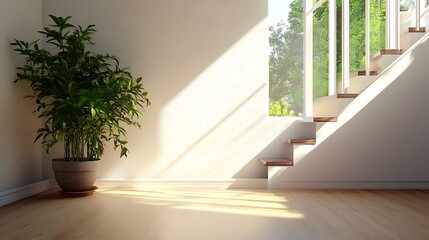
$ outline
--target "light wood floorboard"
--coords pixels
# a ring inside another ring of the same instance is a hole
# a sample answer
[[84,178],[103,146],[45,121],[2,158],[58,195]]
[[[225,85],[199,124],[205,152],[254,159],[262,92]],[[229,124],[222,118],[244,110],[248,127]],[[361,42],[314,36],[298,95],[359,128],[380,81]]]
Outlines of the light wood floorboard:
[[354,239],[358,240],[397,239],[423,240],[429,238],[429,191],[425,190],[285,190],[277,191],[245,190],[172,190],[149,189],[145,190],[97,190],[94,196],[82,198],[62,198],[54,189],[0,208],[0,239],[116,239],[207,240],[215,239],[224,240],[235,239],[244,240],[289,239],[316,240]]

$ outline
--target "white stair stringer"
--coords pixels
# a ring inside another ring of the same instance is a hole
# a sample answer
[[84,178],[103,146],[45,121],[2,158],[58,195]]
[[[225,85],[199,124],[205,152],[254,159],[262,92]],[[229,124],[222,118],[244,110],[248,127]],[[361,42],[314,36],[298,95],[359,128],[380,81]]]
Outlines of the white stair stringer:
[[[427,34],[422,38],[413,46],[405,52],[389,66],[389,68],[382,72],[378,78],[364,91],[360,95],[347,105],[339,116],[337,122],[320,124],[322,125],[317,128],[317,134],[316,132],[317,140],[316,145],[309,146],[307,145],[300,145],[294,146],[294,150],[293,155],[294,165],[299,165],[299,161],[316,148],[332,135],[334,133],[350,120],[393,82],[412,64],[413,60],[412,52],[419,44],[429,40],[429,34]],[[281,183],[277,184],[282,187]]]
[[[316,123],[316,145],[308,145],[294,144],[293,149],[293,160],[295,166],[300,164],[300,160],[304,159],[304,158],[326,140],[334,133],[350,120],[400,76],[413,62],[413,58],[412,54],[416,47],[422,43],[429,40],[429,34],[425,34],[423,37],[401,55],[396,58],[386,69],[379,73],[374,82],[370,83],[355,99],[339,99],[335,96],[331,96],[318,99],[314,104],[315,116],[338,116],[337,122],[321,123]],[[286,172],[289,167],[278,167],[268,167],[268,188],[283,188],[284,186],[282,175]],[[366,81],[370,82],[374,79],[369,79]]]

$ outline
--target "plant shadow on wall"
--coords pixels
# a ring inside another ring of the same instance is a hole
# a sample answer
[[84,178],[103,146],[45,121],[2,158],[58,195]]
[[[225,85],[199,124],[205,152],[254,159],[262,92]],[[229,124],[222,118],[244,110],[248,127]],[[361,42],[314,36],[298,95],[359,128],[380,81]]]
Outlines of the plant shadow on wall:
[[[33,94],[27,97],[34,99],[37,107],[35,111],[44,121],[43,127],[39,129],[35,141],[41,139],[43,146],[48,153],[51,147],[58,143],[64,143],[64,159],[57,159],[52,162],[57,180],[62,189],[67,192],[86,191],[91,189],[95,179],[95,175],[88,176],[88,171],[93,171],[104,152],[104,142],[112,140],[115,148],[121,148],[120,156],[126,156],[128,152],[126,137],[126,132],[122,125],[140,126],[136,119],[142,115],[141,109],[148,106],[150,102],[141,82],[142,78],[134,79],[129,71],[119,68],[119,60],[114,56],[107,54],[97,54],[86,50],[86,46],[93,43],[91,37],[96,31],[93,24],[85,28],[70,23],[71,17],[58,17],[50,15],[53,24],[39,32],[46,37],[46,45],[54,46],[55,50],[50,52],[39,47],[38,40],[30,43],[16,39],[12,45],[18,53],[26,57],[26,62],[23,67],[18,67],[17,81],[29,81]],[[80,175],[72,174],[71,171],[78,171]],[[76,181],[81,181],[83,185],[78,185]]]

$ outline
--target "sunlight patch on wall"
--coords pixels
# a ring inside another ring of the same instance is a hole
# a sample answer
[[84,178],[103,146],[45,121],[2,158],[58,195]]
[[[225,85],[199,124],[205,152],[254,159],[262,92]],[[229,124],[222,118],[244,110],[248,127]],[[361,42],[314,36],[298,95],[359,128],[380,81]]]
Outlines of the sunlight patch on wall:
[[[247,144],[252,144],[261,135],[261,131],[273,132],[265,125],[264,129],[259,129],[265,121],[266,109],[268,66],[259,64],[266,58],[267,47],[266,38],[266,19],[259,23],[199,75],[185,88],[165,105],[161,112],[159,130],[159,152],[156,169],[151,170],[158,173],[158,177],[211,177],[220,174],[210,172],[221,162],[230,160],[230,166],[239,163],[235,160],[248,160],[253,157],[259,147],[243,151]],[[238,169],[234,168],[217,169],[226,177],[230,177]],[[284,129],[282,125],[278,128],[274,126],[275,131],[278,135],[279,128]],[[260,143],[266,144],[265,140]],[[253,131],[257,128],[258,132]]]
[[151,170],[157,173],[156,177],[201,178],[221,177],[230,178],[258,154],[261,150],[290,125],[293,121],[283,121],[279,124],[272,124],[277,120],[268,120],[267,115],[267,90],[268,71],[266,33],[266,18],[252,29],[198,76],[184,89],[170,101],[166,104],[161,113],[159,131],[159,154],[157,160],[158,165]]

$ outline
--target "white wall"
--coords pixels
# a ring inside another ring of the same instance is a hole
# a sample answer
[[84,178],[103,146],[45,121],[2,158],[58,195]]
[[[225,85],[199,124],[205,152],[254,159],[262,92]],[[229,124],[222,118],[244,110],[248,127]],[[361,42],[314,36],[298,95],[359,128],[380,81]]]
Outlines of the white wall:
[[[37,37],[35,30],[40,28],[43,11],[43,25],[49,24],[48,14],[73,16],[73,22],[84,25],[96,23],[98,32],[95,36],[95,51],[102,53],[109,52],[121,58],[123,66],[130,66],[135,76],[142,76],[153,103],[147,110],[142,120],[143,129],[129,129],[130,154],[128,158],[118,159],[119,153],[110,150],[106,152],[99,177],[121,179],[150,178],[215,178],[266,177],[266,169],[256,161],[257,157],[292,157],[292,147],[282,142],[286,138],[312,137],[311,124],[295,124],[293,119],[267,118],[268,80],[268,34],[266,25],[267,1],[253,0],[83,0],[43,0],[43,8],[40,0],[2,0],[0,4],[0,94],[1,126],[5,126],[0,137],[0,191],[36,181],[41,178],[40,145],[31,145],[40,122],[31,115],[32,107],[29,101],[21,98],[27,90],[26,85],[12,85],[17,63],[23,62],[12,51],[9,45],[12,37],[31,40]],[[287,182],[312,181],[321,182],[344,181],[392,181],[428,180],[429,166],[425,150],[429,148],[427,120],[429,116],[429,82],[425,80],[426,58],[429,54],[429,42],[412,52],[413,65],[360,112],[293,167],[288,168],[282,178]],[[51,178],[50,158],[63,156],[60,145],[51,155],[43,155],[43,178]]]
[[10,44],[14,38],[29,41],[35,40],[40,37],[36,31],[40,29],[42,25],[42,0],[0,0],[0,111],[1,115],[0,120],[1,131],[0,138],[0,192],[10,189],[39,181],[42,177],[42,154],[40,144],[33,145],[33,141],[37,130],[41,123],[37,118],[36,115],[32,115],[33,107],[31,100],[23,99],[24,96],[29,94],[28,85],[22,83],[16,84],[12,84],[16,77],[16,72],[15,68],[19,65],[23,64],[23,59],[16,54]]
[[[73,22],[81,25],[96,24],[95,51],[102,53],[108,52],[120,57],[122,64],[131,68],[135,76],[143,76],[145,86],[153,103],[147,110],[142,120],[143,129],[129,129],[129,146],[131,153],[128,158],[118,159],[119,153],[108,150],[103,159],[99,177],[119,179],[152,178],[209,178],[266,177],[266,170],[256,160],[259,155],[275,157],[287,155],[291,148],[281,142],[282,138],[296,134],[296,130],[287,130],[294,120],[288,119],[271,119],[267,117],[268,93],[268,49],[267,0],[73,0],[43,0],[44,25],[49,24],[48,14],[73,16]],[[45,177],[50,177],[50,158],[63,156],[60,147],[49,156],[44,155]]]

